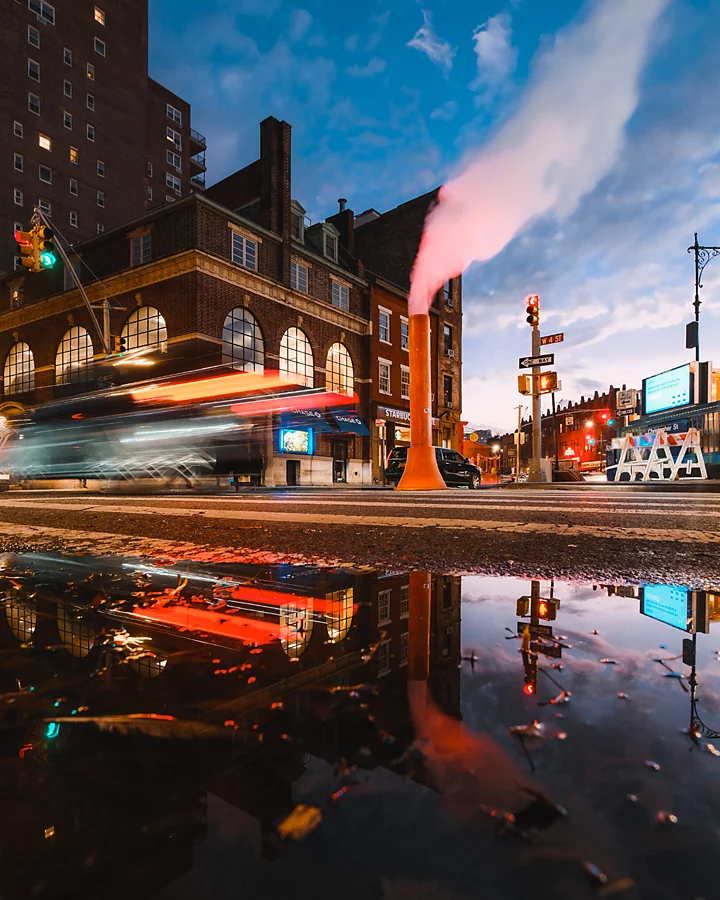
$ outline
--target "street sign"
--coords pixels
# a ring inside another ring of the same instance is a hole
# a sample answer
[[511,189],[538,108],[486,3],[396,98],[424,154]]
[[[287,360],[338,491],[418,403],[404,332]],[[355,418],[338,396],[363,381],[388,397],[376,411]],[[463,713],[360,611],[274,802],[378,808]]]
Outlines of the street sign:
[[553,634],[553,630],[552,626],[526,622],[517,622],[517,633],[522,634],[525,628],[528,627],[532,636],[546,637],[552,637]]
[[637,391],[633,390],[619,390],[616,395],[616,411],[629,410],[634,410],[637,404]]
[[530,652],[542,654],[549,658],[562,658],[562,648],[560,645],[556,645],[544,643],[530,642]]
[[548,355],[534,357],[530,356],[519,359],[519,368],[530,368],[538,366],[550,365],[554,364],[554,354],[546,354]]
[[540,337],[540,345],[545,345],[559,343],[564,341],[564,333],[557,333]]

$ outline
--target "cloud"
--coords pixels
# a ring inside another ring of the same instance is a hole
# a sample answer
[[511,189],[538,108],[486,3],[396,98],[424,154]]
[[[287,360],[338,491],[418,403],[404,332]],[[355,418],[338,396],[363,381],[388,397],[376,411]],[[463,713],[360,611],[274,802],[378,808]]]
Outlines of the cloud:
[[308,11],[302,8],[295,8],[292,13],[290,29],[288,35],[290,42],[295,43],[303,39],[307,33],[313,21],[312,16]]
[[370,52],[376,48],[383,38],[385,29],[390,16],[390,11],[388,10],[383,13],[373,17],[373,21],[377,27],[375,29],[371,34],[365,46],[365,51]]
[[407,44],[407,46],[425,53],[431,61],[442,68],[447,76],[452,68],[452,61],[456,51],[448,42],[441,39],[435,32],[432,25],[432,19],[429,12],[423,10],[424,24]]
[[255,15],[269,18],[275,14],[281,5],[281,0],[238,0],[236,5],[238,12],[248,15]]
[[354,52],[357,50],[359,43],[359,34],[353,34],[346,39],[344,43],[345,49],[349,52]]
[[349,76],[356,78],[364,78],[371,77],[384,71],[387,65],[387,61],[373,56],[365,66],[354,65],[345,70]]
[[445,121],[451,121],[454,117],[457,111],[458,105],[456,101],[450,100],[433,110],[430,114],[430,118]]
[[505,12],[490,18],[482,25],[477,28],[473,34],[474,48],[477,58],[477,74],[470,86],[472,90],[483,91],[487,100],[505,82],[514,71],[517,63],[517,50],[512,44],[511,16]]

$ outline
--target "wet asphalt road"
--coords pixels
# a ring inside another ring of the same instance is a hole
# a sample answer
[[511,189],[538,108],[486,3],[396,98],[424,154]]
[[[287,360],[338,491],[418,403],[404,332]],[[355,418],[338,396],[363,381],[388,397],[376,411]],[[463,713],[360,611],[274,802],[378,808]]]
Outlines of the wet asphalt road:
[[13,492],[0,496],[0,548],[53,546],[70,552],[140,552],[188,557],[204,554],[240,557],[251,551],[321,562],[345,562],[387,568],[426,568],[438,572],[475,572],[612,581],[668,581],[700,587],[720,585],[720,494],[689,492],[634,492],[611,486],[594,490],[487,489],[479,492],[405,493],[344,489],[257,490],[240,493],[111,494],[83,491]]

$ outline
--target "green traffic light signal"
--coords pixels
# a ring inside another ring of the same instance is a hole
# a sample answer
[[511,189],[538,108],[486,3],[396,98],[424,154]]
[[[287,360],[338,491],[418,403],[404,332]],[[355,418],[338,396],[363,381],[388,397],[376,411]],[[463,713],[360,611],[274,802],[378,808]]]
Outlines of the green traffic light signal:
[[45,268],[49,268],[55,265],[57,261],[56,257],[53,253],[45,251],[40,254],[40,259],[41,265]]

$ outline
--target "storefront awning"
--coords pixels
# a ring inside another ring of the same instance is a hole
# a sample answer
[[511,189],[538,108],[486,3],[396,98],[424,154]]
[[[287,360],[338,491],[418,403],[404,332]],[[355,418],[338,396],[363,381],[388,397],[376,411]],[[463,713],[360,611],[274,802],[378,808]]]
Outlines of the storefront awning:
[[292,410],[281,414],[280,419],[280,427],[284,429],[292,429],[311,428],[318,432],[326,432],[328,433],[337,432],[337,428],[329,422],[325,415],[319,410]]
[[341,433],[350,434],[354,434],[362,436],[369,436],[370,432],[364,422],[352,411],[330,410],[327,414],[328,419],[333,422]]

